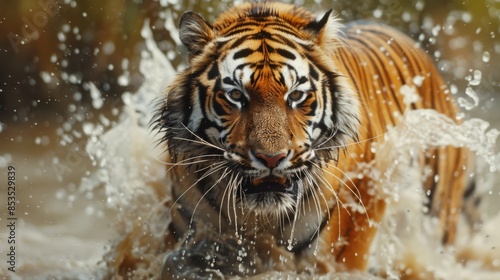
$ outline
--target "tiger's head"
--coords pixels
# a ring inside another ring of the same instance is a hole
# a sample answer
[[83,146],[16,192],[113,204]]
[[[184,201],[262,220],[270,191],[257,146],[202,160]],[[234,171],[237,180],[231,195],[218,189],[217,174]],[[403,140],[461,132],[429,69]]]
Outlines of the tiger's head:
[[181,40],[189,52],[189,67],[179,74],[167,91],[160,107],[157,122],[175,165],[189,165],[196,177],[193,181],[209,200],[242,208],[260,215],[277,216],[294,212],[303,199],[321,185],[322,164],[338,160],[339,150],[350,141],[356,139],[359,124],[357,96],[344,75],[338,72],[333,57],[336,48],[341,42],[340,26],[330,12],[319,18],[304,10],[291,5],[276,3],[246,3],[223,13],[212,26],[196,13],[185,13],[181,19],[179,31]]

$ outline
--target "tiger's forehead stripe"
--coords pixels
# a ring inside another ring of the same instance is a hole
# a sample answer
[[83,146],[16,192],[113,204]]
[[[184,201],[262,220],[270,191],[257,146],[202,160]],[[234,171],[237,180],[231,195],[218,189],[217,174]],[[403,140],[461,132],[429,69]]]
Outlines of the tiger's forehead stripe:
[[[296,28],[285,22],[271,22],[263,23],[259,21],[250,21],[252,22],[236,25],[227,33],[221,33],[216,35],[216,40],[219,44],[218,48],[227,49],[233,49],[246,42],[253,39],[274,41],[286,45],[291,48],[300,50],[312,44],[304,38],[301,38],[297,35],[300,34]],[[225,45],[232,40],[232,44]]]
[[[219,58],[221,69],[221,76],[225,90],[230,90],[238,86],[243,93],[249,98],[248,94],[243,90],[246,86],[250,86],[256,83],[266,75],[271,78],[278,84],[289,90],[295,85],[303,84],[303,80],[309,77],[309,64],[303,54],[306,51],[300,46],[305,45],[310,45],[311,43],[302,39],[297,37],[297,33],[296,28],[284,22],[263,23],[258,21],[251,21],[244,23],[233,29],[223,37],[217,37],[216,39],[222,51],[227,48],[228,52],[220,51],[225,54]],[[318,77],[317,72],[313,69],[312,74],[316,73],[313,78],[317,81]]]
[[[309,64],[296,51],[290,50],[282,50],[290,57],[295,59],[288,59],[282,56],[277,50],[270,53],[261,51],[261,46],[254,50],[248,49],[236,50],[229,54],[222,62],[220,72],[222,83],[226,90],[235,89],[239,88],[241,90],[246,87],[254,85],[263,79],[271,78],[273,82],[279,85],[284,86],[289,90],[294,87],[301,86],[301,90],[307,90],[309,73]],[[241,52],[247,54],[246,57],[240,57]]]

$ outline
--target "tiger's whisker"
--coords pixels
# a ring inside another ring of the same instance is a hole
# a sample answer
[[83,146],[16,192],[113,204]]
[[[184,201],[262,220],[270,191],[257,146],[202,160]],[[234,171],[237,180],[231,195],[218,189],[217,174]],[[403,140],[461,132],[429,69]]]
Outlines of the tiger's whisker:
[[[322,209],[320,201],[318,196],[317,193],[319,191],[324,200],[326,206],[328,207],[328,203],[316,180],[314,179],[312,174],[308,171],[305,174],[309,181],[313,186],[316,185],[316,188],[314,188],[314,192],[312,193],[315,204],[315,208],[317,216],[318,221],[321,220],[321,213]],[[330,218],[330,213],[328,210],[327,213],[328,218]]]
[[167,165],[170,165],[174,166],[179,165],[183,165],[191,160],[193,160],[203,158],[207,158],[207,160],[211,160],[211,158],[215,158],[218,157],[223,158],[223,156],[219,154],[204,154],[206,155],[201,155],[189,157],[176,162],[168,162],[157,159],[156,158],[157,162]]
[[[315,172],[317,175],[319,180],[323,182],[323,183],[327,182],[327,187],[334,196],[336,201],[337,214],[338,222],[338,235],[340,239],[341,233],[341,223],[340,225],[341,219],[341,207],[346,210],[349,216],[351,215],[349,211],[340,198],[339,198],[337,193],[322,174],[317,174],[317,172]],[[331,214],[329,210],[329,218]]]
[[211,175],[215,173],[224,168],[224,162],[222,162],[216,167],[210,170],[209,170],[205,173],[190,186],[180,195],[175,200],[170,208],[170,212],[171,211],[178,201],[188,192],[194,187],[201,181]]
[[349,181],[352,184],[353,188],[357,191],[355,191],[346,183],[330,171],[326,170],[325,171],[329,174],[333,176],[343,183],[344,186],[355,196],[358,201],[358,202],[362,207],[368,220],[370,220],[370,218],[367,210],[361,197],[361,193],[356,185],[352,180],[346,173],[336,166],[330,163],[327,163],[327,165],[337,170],[343,174]]
[[[229,203],[230,195],[228,195],[228,191],[230,191],[231,187],[230,182],[229,184],[230,180],[229,178],[227,186],[224,189],[221,199],[221,206],[219,209],[219,234],[222,233],[222,212],[223,208],[222,206],[227,194],[227,200],[228,198],[227,205],[229,205]],[[231,223],[231,219],[230,215],[227,216],[227,218],[230,225]],[[229,211],[227,212],[229,213]]]
[[[186,130],[200,141],[200,143],[204,144],[208,146],[222,151],[225,152],[225,150],[209,142],[208,142],[196,134],[188,128],[182,123],[182,125]],[[179,138],[182,139],[184,138]],[[187,140],[186,138],[185,140]]]
[[196,211],[198,207],[201,202],[210,191],[214,188],[229,174],[228,169],[228,167],[225,168],[227,169],[224,169],[220,178],[214,182],[210,188],[203,193],[203,194],[196,204],[193,210],[193,212],[190,221],[190,223],[191,225],[195,216]]
[[184,141],[193,143],[198,144],[209,147],[220,150],[221,151],[225,151],[225,150],[210,143],[204,140],[203,141],[199,141],[191,139],[178,137],[173,137],[172,139]]
[[[337,202],[340,202],[342,207],[351,215],[347,209],[347,207],[340,199],[337,193],[329,181],[325,178],[323,174],[320,174],[316,172],[314,173],[316,174],[318,179],[325,184],[325,185],[335,197]],[[344,182],[338,177],[334,174],[330,173],[328,173],[337,179],[340,183],[346,185],[346,183]],[[313,165],[317,166],[318,167],[317,165],[313,163]],[[324,171],[326,170],[321,170]],[[318,187],[319,189],[319,184]]]
[[322,147],[324,148],[313,147],[312,149],[316,151],[328,150],[332,150],[342,148],[347,148],[347,147],[361,144],[373,141],[373,140],[384,136],[387,133],[383,133],[379,135],[378,135],[362,140],[356,141],[346,144],[334,146]]

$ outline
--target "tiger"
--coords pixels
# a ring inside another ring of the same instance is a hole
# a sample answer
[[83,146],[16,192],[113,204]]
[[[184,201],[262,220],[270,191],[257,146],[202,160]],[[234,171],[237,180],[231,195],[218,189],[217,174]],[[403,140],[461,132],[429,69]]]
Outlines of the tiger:
[[[195,12],[185,12],[179,21],[179,40],[186,47],[188,66],[177,75],[160,99],[154,124],[167,150],[168,166],[167,175],[171,183],[172,219],[169,229],[174,245],[165,258],[161,274],[161,279],[206,277],[249,276],[279,269],[280,257],[270,252],[270,248],[281,248],[288,253],[296,270],[319,274],[331,271],[367,271],[370,258],[370,250],[379,225],[384,216],[387,202],[376,180],[368,176],[352,176],[382,157],[373,147],[384,142],[384,134],[399,123],[406,110],[433,109],[459,123],[459,110],[446,83],[425,51],[407,35],[383,24],[364,21],[343,24],[331,10],[319,16],[301,7],[277,2],[241,3],[225,11],[211,24]],[[418,159],[427,170],[423,185],[428,194],[428,213],[439,220],[440,242],[452,245],[456,237],[456,226],[467,184],[468,152],[466,148],[447,146],[423,150]],[[317,263],[299,268],[299,259],[326,259],[332,266]],[[402,87],[413,87],[417,96],[409,102],[402,93]]]

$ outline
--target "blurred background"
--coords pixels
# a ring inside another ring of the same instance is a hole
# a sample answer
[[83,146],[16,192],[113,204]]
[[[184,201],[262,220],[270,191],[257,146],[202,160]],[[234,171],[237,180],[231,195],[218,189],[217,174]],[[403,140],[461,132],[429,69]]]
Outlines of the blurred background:
[[[57,112],[64,118],[72,113],[67,111],[70,104],[89,107],[92,101],[89,88],[84,83],[93,82],[102,93],[105,105],[113,104],[126,91],[133,91],[141,84],[141,76],[137,68],[143,43],[140,31],[145,19],[149,17],[155,38],[163,52],[168,53],[175,67],[182,62],[181,53],[165,24],[167,22],[176,26],[183,11],[193,10],[201,14],[211,22],[220,12],[233,5],[231,1],[119,0],[98,1],[50,0],[33,1],[29,0],[5,0],[0,2],[0,58],[3,64],[0,70],[0,118],[4,123],[22,122],[47,113]],[[499,21],[500,15],[500,0],[463,1],[459,0],[415,0],[407,1],[391,0],[369,1],[301,1],[294,2],[313,11],[325,11],[333,8],[338,15],[347,21],[362,19],[372,19],[395,26],[423,43],[436,60],[449,82],[457,85],[460,92],[467,83],[466,77],[474,70],[482,70],[482,85],[493,91],[498,90],[500,78],[499,68],[500,39]],[[119,79],[125,72],[131,79]]]
[[[138,68],[142,52],[145,47],[140,31],[147,18],[156,42],[177,69],[185,66],[185,50],[179,43],[175,30],[180,17],[184,11],[197,11],[210,22],[222,11],[239,2],[225,1],[126,0],[86,1],[64,0],[1,0],[0,5],[0,173],[0,207],[4,208],[4,196],[7,166],[15,165],[18,172],[18,215],[22,226],[19,230],[39,231],[58,240],[75,237],[93,240],[84,247],[69,239],[70,248],[60,248],[62,257],[75,259],[101,256],[110,235],[113,214],[106,206],[105,195],[96,190],[81,190],[81,183],[95,168],[84,151],[89,129],[98,122],[109,128],[118,121],[120,109],[123,105],[122,95],[135,92],[144,80]],[[347,0],[298,0],[294,3],[316,12],[322,12],[331,9],[345,21],[367,19],[385,23],[400,29],[421,43],[435,61],[456,95],[478,105],[464,112],[468,116],[477,116],[492,122],[493,127],[500,128],[500,4],[500,0],[381,0],[377,1]],[[49,249],[39,245],[33,237],[33,250],[43,252]],[[2,222],[0,251],[4,250],[4,227]],[[5,221],[6,213],[0,209],[0,220]]]

